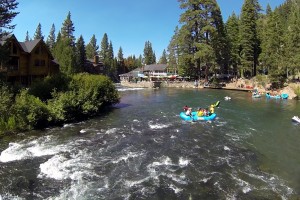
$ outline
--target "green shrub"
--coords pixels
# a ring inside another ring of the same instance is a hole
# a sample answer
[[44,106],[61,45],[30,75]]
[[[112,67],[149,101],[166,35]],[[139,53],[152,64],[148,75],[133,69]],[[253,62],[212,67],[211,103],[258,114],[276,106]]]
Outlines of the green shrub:
[[65,93],[55,92],[52,95],[54,98],[48,101],[48,108],[51,114],[51,121],[55,123],[59,123],[76,120],[95,115],[100,112],[101,108],[114,104],[119,102],[119,96],[117,91],[113,83],[109,78],[104,76],[98,75],[77,74],[73,76],[69,86],[71,90]]
[[51,94],[54,90],[58,92],[67,91],[70,80],[70,78],[69,77],[61,73],[53,76],[49,76],[42,80],[36,81],[32,84],[29,90],[29,94],[33,95],[39,98],[43,101],[45,101],[52,98],[52,96]]
[[79,102],[76,93],[73,91],[67,91],[69,92],[61,93],[56,93],[56,92],[53,94],[54,98],[48,101],[48,109],[50,113],[50,119],[49,121],[53,123],[58,124],[69,121],[72,121],[78,118],[80,118],[82,111],[81,111]]
[[14,102],[13,98],[14,96],[10,89],[9,90],[8,86],[2,85],[0,85],[0,116],[2,116],[6,120],[11,113],[11,108]]
[[28,90],[22,90],[16,97],[16,101],[14,106],[14,110],[17,124],[18,124],[18,128],[23,130],[35,128],[42,128],[47,126],[48,124],[49,112],[46,105],[38,98],[32,95],[28,94]]

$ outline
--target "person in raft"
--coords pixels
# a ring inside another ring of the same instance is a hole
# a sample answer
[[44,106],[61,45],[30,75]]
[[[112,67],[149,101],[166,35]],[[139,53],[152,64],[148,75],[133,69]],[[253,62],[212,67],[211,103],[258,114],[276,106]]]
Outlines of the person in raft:
[[204,110],[201,108],[199,108],[197,112],[197,116],[200,117],[202,117],[204,114]]
[[209,109],[209,113],[212,114],[214,113],[214,105],[211,105]]
[[189,108],[186,104],[183,108],[184,112],[186,112]]
[[192,116],[192,108],[188,108],[186,112],[184,113],[188,116]]

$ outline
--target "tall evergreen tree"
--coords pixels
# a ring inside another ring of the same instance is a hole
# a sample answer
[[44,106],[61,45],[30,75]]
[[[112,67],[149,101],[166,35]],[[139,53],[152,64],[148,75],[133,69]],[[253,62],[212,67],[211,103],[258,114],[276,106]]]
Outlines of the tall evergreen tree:
[[69,11],[67,16],[64,22],[63,23],[61,30],[61,34],[63,38],[69,38],[72,43],[70,44],[74,45],[75,38],[74,34],[75,28],[73,23],[71,19],[71,15],[70,11]]
[[162,56],[160,57],[159,64],[167,64],[168,60],[167,62],[167,54],[165,48],[162,53]]
[[16,12],[14,11],[17,7],[19,3],[15,0],[0,0],[0,40],[1,40],[3,36],[8,34],[12,30],[15,28],[15,27],[16,26],[11,24],[12,21],[19,12]]
[[150,41],[146,41],[145,43],[144,52],[144,64],[146,65],[155,64],[156,60],[155,53],[153,52],[152,45]]
[[232,66],[234,73],[237,74],[238,65],[240,64],[240,47],[239,28],[239,20],[235,13],[231,13],[233,14],[228,18],[226,25],[227,32],[229,45],[229,50],[230,56],[229,65]]
[[42,27],[40,23],[39,23],[37,27],[34,35],[34,39],[42,39],[43,41],[44,37],[42,34]]
[[177,25],[174,32],[174,33],[168,46],[168,61],[169,59],[168,65],[168,69],[175,74],[177,74],[178,70],[178,66],[179,48],[179,43],[178,39],[179,29]]
[[97,44],[97,41],[95,36],[93,33],[93,35],[90,40],[90,41],[86,46],[86,54],[88,59],[93,59],[96,54],[97,56],[97,52],[99,47]]
[[257,1],[258,0],[245,0],[243,5],[242,8],[241,17],[240,34],[242,51],[241,54],[242,70],[241,75],[243,75],[245,71],[251,72],[250,73],[250,75],[255,76],[256,74],[256,68],[258,64],[258,57],[260,52],[259,47],[259,42],[257,32],[257,22],[260,10],[260,6]]
[[60,65],[60,71],[66,74],[72,74],[76,72],[76,66],[75,68],[76,60],[75,51],[73,46],[70,46],[71,41],[72,43],[71,39],[67,38],[60,38],[59,40],[59,37],[61,37],[60,33],[58,33],[58,39],[55,46],[54,51],[54,56]]
[[[193,76],[201,76],[201,66],[205,65],[205,79],[208,80],[209,70],[215,67],[218,62],[222,61],[222,58],[216,56],[220,56],[224,53],[216,55],[216,51],[217,52],[223,49],[225,39],[217,37],[224,37],[224,33],[218,32],[219,31],[224,31],[222,27],[223,24],[219,8],[215,0],[208,1],[204,0],[197,0],[193,1],[185,0],[179,0],[180,4],[180,8],[185,9],[184,13],[180,17],[180,21],[182,25],[177,38],[179,44],[180,54],[178,61],[179,65],[179,70],[180,74],[184,75]],[[217,43],[222,44],[221,49],[217,50]]]
[[118,61],[118,65],[117,70],[118,74],[126,73],[124,58],[122,47],[120,47],[118,51],[117,60]]
[[29,34],[29,32],[27,30],[25,40],[26,42],[31,40]]
[[[1,42],[3,38],[3,37],[7,35],[14,29],[15,25],[12,25],[11,23],[14,18],[18,13],[18,12],[13,11],[17,8],[18,4],[19,3],[14,0],[0,0],[0,40]],[[3,63],[7,62],[9,57],[9,48],[7,42],[6,45],[2,45],[0,41],[0,65]]]
[[81,34],[76,43],[76,66],[74,72],[77,73],[82,72],[84,71],[84,67],[86,59],[86,54],[85,43],[83,38]]
[[108,37],[106,33],[104,33],[101,43],[100,47],[100,51],[99,54],[102,60],[106,60],[108,53],[109,46]]
[[55,45],[55,36],[56,38],[55,33],[55,26],[53,23],[52,26],[50,30],[49,34],[47,38],[46,43],[51,52],[52,52]]
[[292,2],[291,5],[291,12],[288,19],[288,26],[285,37],[285,52],[286,63],[294,73],[298,73],[298,78],[300,75],[300,64],[299,66],[300,60],[300,42],[299,44],[300,38],[300,2],[296,3],[297,2]]

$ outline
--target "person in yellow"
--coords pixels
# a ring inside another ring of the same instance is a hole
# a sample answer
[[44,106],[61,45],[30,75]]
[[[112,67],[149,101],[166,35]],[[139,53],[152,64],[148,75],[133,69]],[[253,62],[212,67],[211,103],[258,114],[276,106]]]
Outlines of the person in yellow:
[[213,114],[214,112],[214,105],[211,105],[209,109],[210,114]]
[[202,108],[199,108],[197,112],[197,116],[200,117],[201,117],[205,114],[204,113]]

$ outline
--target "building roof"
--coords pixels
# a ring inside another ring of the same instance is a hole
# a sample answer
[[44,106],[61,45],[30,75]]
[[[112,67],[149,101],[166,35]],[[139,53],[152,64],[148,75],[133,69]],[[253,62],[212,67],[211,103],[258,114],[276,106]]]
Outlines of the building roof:
[[166,64],[150,64],[152,65],[148,65],[144,66],[144,71],[162,71],[166,70],[167,66]]
[[30,53],[31,53],[31,52],[35,47],[41,40],[42,39],[34,39],[36,40],[32,40],[24,42],[19,42],[25,52]]

